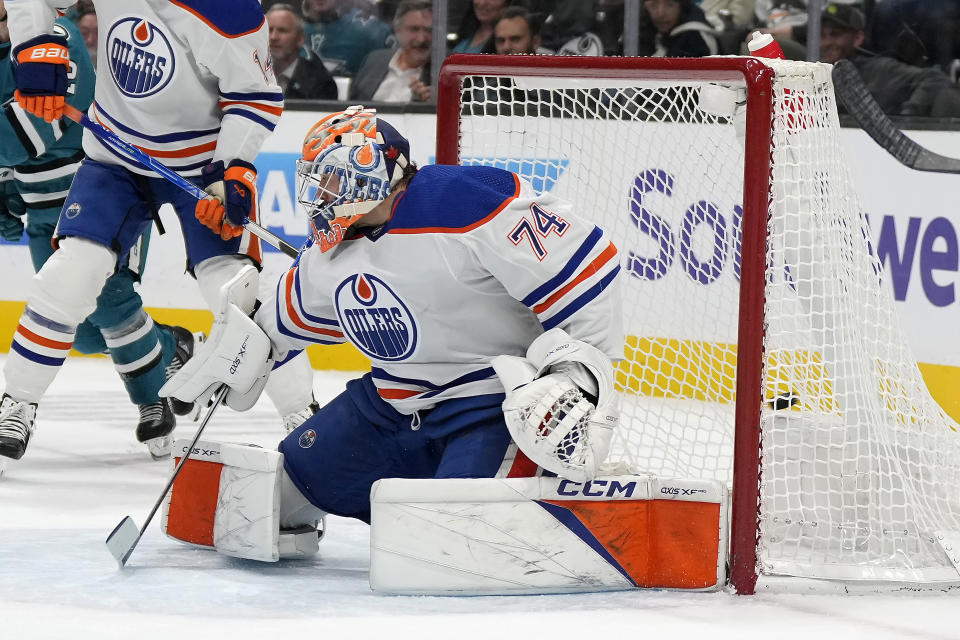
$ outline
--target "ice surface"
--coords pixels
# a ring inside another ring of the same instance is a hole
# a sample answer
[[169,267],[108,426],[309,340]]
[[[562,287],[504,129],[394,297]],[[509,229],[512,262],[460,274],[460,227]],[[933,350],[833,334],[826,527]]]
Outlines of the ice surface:
[[[0,639],[67,638],[74,640],[173,638],[285,638],[303,634],[326,639],[396,638],[497,639],[497,635],[524,638],[656,639],[721,638],[955,639],[960,637],[960,594],[842,596],[765,594],[745,598],[723,593],[626,592],[578,595],[497,597],[385,597],[370,592],[367,581],[369,535],[365,524],[331,517],[320,555],[313,560],[264,564],[234,559],[180,545],[160,535],[156,518],[122,572],[104,546],[105,537],[126,514],[141,524],[165,482],[170,465],[154,462],[133,436],[137,412],[129,403],[107,359],[70,358],[37,412],[39,429],[23,460],[12,465],[0,480]],[[280,420],[265,399],[246,414],[220,409],[204,433],[205,438],[274,446],[281,436]],[[321,403],[337,394],[351,375],[318,372],[315,388]],[[181,420],[177,435],[191,437],[198,424]]]

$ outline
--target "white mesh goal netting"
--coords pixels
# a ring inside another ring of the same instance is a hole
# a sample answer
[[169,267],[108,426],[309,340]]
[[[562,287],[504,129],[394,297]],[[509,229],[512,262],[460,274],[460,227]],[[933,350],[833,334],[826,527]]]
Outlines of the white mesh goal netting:
[[[900,329],[881,265],[871,251],[869,230],[843,158],[829,67],[820,64],[776,62],[770,176],[751,174],[746,189],[769,189],[765,318],[751,330],[764,333],[762,422],[758,572],[791,576],[919,583],[960,581],[954,558],[960,555],[960,432],[930,396]],[[612,234],[621,256],[626,336],[618,378],[622,391],[622,423],[612,458],[661,477],[690,477],[732,481],[741,234],[744,191],[744,149],[732,117],[706,113],[697,105],[703,81],[556,79],[543,69],[539,77],[468,75],[461,80],[460,164],[493,164],[522,174],[536,189],[561,195]]]

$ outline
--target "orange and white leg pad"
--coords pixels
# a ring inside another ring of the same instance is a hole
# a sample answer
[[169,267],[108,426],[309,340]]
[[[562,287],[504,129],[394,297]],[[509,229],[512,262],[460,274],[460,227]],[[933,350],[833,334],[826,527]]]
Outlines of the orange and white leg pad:
[[727,533],[727,490],[718,482],[695,480],[664,480],[643,476],[604,476],[583,484],[559,478],[380,480],[372,488],[371,555],[370,582],[372,590],[390,594],[458,595],[567,593],[645,588],[716,590],[726,583]]
[[[191,545],[212,549],[230,556],[275,563],[280,558],[311,556],[318,551],[319,534],[315,527],[300,527],[291,531],[280,532],[281,489],[283,474],[283,456],[280,452],[249,445],[198,441],[175,482],[163,505],[162,527],[165,534],[174,539]],[[176,441],[173,448],[174,466],[178,463],[191,441],[182,439]]]

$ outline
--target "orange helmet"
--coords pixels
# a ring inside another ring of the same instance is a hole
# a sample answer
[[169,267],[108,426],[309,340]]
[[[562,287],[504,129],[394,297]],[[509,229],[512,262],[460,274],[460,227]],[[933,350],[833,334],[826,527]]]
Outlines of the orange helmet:
[[346,110],[328,115],[311,127],[304,139],[301,158],[297,163],[298,202],[306,208],[316,235],[330,227],[326,221],[365,214],[386,198],[403,175],[403,170],[409,163],[409,142],[387,123],[377,118],[375,110],[353,105]]

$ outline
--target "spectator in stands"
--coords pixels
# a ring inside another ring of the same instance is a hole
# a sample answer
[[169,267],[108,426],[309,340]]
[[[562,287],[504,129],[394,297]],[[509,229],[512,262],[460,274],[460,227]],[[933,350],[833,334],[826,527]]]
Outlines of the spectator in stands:
[[269,29],[269,47],[277,80],[284,93],[285,98],[337,100],[337,84],[320,59],[309,51],[306,58],[300,56],[305,40],[303,22],[290,4],[276,3],[265,13]]
[[393,23],[398,49],[383,48],[371,52],[366,58],[351,84],[350,98],[354,101],[366,103],[370,101],[393,102],[428,101],[430,97],[430,67],[433,13],[431,0],[401,0],[397,7]]
[[[794,60],[807,60],[806,44],[807,40],[808,5],[807,0],[756,0],[756,15],[761,32],[771,34],[780,46],[786,58]],[[833,5],[862,5],[861,0],[834,0]],[[740,53],[747,54],[746,41],[750,39],[751,30],[744,34],[744,42]]]
[[885,0],[874,4],[868,23],[867,45],[871,50],[894,57],[903,62],[921,65],[936,64],[945,72],[949,71],[954,60],[960,58],[960,3],[955,0]]
[[304,0],[303,9],[306,47],[320,58],[334,75],[353,76],[369,52],[391,45],[392,37],[389,26],[376,17],[376,7],[359,0]]
[[[542,45],[552,50],[557,50],[589,32],[593,32],[597,14],[601,9],[600,5],[609,4],[610,0],[555,0],[541,19],[542,24],[540,30]],[[622,31],[622,16],[621,14],[620,31]],[[622,5],[622,0],[616,0]]]
[[75,22],[82,36],[94,67],[96,69],[97,59],[98,27],[97,15],[92,7],[78,15]]
[[[603,44],[603,55],[622,55],[623,48],[622,39],[624,19],[624,0],[596,0],[596,8],[594,16],[594,21],[591,32],[597,35]],[[561,49],[566,48],[565,44]]]
[[854,63],[866,85],[885,113],[897,115],[917,116],[960,117],[960,89],[952,85],[947,75],[937,69],[914,67],[887,56],[871,54],[861,48],[865,37],[865,19],[861,10],[849,5],[830,4],[824,10],[821,19],[821,39],[820,58],[823,62],[834,63],[841,59],[849,59]]
[[639,55],[662,57],[696,57],[718,54],[718,46],[714,28],[707,23],[704,13],[692,0],[644,0],[641,6],[639,36]]
[[511,6],[503,9],[494,27],[494,40],[495,52],[502,55],[551,53],[541,48],[541,41],[539,33],[539,22],[522,6]]
[[503,8],[509,4],[508,0],[473,0],[472,11],[467,13],[457,34],[457,42],[453,49],[453,53],[494,53],[493,33],[494,26]]
[[[94,11],[94,8],[92,0],[80,0],[65,10],[64,16],[76,24],[78,19],[80,16],[89,12]],[[68,2],[61,3],[64,5],[70,4]]]
[[700,7],[704,12],[709,22],[717,29],[722,31],[728,29],[747,30],[756,26],[756,0],[701,0]]
[[741,48],[749,37],[750,33],[758,26],[755,13],[756,0],[701,0],[700,7],[704,12],[708,23],[716,29],[716,35],[719,53],[725,55],[735,55],[741,53]]

